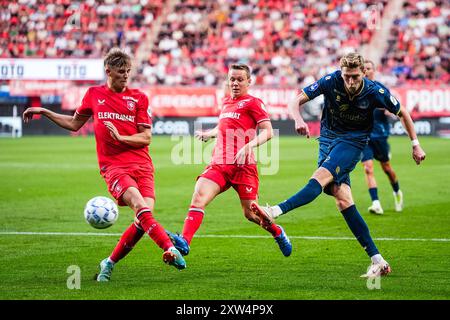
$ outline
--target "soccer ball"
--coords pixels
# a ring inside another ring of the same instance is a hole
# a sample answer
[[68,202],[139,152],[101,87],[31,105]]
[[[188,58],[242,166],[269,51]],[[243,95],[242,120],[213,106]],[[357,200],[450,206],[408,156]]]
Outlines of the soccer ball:
[[89,200],[86,205],[84,210],[84,214],[86,222],[96,229],[104,229],[109,227],[115,223],[118,218],[119,213],[117,205],[113,202],[110,198],[102,196],[98,196]]

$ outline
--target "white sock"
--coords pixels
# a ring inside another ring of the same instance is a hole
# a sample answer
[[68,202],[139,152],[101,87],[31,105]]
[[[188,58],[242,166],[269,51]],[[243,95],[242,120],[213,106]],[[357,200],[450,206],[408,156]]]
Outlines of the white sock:
[[375,254],[375,255],[371,257],[371,259],[372,263],[376,264],[380,263],[384,260],[382,256],[380,255],[382,254]]
[[375,206],[376,206],[380,207],[381,205],[380,201],[378,200],[374,200],[372,204]]
[[277,204],[276,206],[272,206],[271,208],[272,210],[273,218],[275,218],[279,216],[283,213],[281,209]]

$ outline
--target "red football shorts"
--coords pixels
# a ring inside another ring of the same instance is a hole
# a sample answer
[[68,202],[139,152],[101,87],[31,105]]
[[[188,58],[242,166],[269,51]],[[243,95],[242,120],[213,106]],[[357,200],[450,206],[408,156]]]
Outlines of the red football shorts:
[[215,164],[206,166],[204,171],[197,179],[200,177],[206,178],[213,181],[219,185],[222,193],[231,187],[233,187],[237,192],[241,200],[256,200],[258,196],[259,181],[257,168],[256,164],[239,166],[234,164],[214,165]]
[[107,184],[110,193],[118,202],[118,206],[126,206],[122,199],[122,196],[127,189],[131,187],[134,187],[138,189],[143,197],[147,197],[155,199],[154,184],[154,176],[153,167],[142,165],[133,165],[135,166],[123,167],[115,167],[109,168],[104,172],[101,173]]

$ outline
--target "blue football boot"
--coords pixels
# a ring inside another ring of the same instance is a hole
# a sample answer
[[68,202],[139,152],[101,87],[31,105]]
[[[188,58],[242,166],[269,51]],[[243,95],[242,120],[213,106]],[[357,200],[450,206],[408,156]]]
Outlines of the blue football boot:
[[190,250],[190,249],[189,245],[187,241],[182,235],[176,234],[166,230],[166,234],[168,235],[176,249],[184,256],[188,255]]
[[172,247],[163,253],[163,260],[165,263],[173,266],[180,270],[185,269],[186,267],[186,263],[183,257],[179,251],[176,248]]
[[99,282],[106,282],[110,280],[111,275],[114,265],[113,263],[109,262],[108,258],[106,258],[100,262],[100,272],[97,276],[96,280]]
[[283,254],[286,257],[290,256],[292,252],[292,245],[287,235],[284,230],[280,225],[279,227],[281,230],[282,231],[280,235],[274,238]]

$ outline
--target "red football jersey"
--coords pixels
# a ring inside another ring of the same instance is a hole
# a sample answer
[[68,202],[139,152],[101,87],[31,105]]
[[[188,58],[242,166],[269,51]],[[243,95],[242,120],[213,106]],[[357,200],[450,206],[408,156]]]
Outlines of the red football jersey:
[[[250,95],[245,95],[235,99],[230,96],[225,97],[222,101],[223,106],[219,117],[217,141],[214,149],[211,164],[234,164],[234,159],[238,151],[246,144],[254,138],[257,132],[257,124],[263,121],[270,121],[270,118],[266,110],[263,102],[259,99]],[[253,153],[247,160],[247,164],[256,164]]]
[[81,104],[75,112],[81,115],[93,116],[94,120],[94,128],[99,166],[102,171],[106,170],[108,166],[123,167],[133,164],[148,164],[152,165],[150,156],[148,152],[148,147],[135,148],[123,143],[117,141],[112,138],[109,131],[103,122],[108,121],[112,122],[120,134],[129,136],[138,133],[138,126],[142,126],[147,128],[151,128],[152,122],[148,99],[144,93],[138,90],[127,88],[124,92],[118,93],[111,90],[107,85],[90,87],[84,96]]

